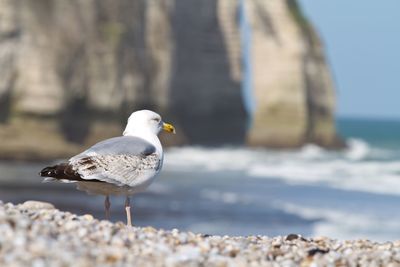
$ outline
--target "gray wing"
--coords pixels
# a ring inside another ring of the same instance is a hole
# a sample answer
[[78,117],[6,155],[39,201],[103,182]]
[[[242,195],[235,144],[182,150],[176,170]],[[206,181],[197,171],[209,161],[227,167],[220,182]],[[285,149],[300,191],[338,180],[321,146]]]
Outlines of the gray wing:
[[96,144],[87,150],[69,160],[71,166],[80,175],[82,179],[89,180],[94,179],[118,185],[134,185],[135,181],[149,175],[154,174],[160,169],[160,158],[156,153],[156,148],[148,142],[138,137],[122,136],[105,140]]
[[128,136],[121,136],[112,138],[99,142],[80,154],[74,157],[74,158],[93,153],[112,154],[116,153],[123,154],[148,155],[155,152],[156,148],[151,144],[147,141],[143,139],[138,137]]

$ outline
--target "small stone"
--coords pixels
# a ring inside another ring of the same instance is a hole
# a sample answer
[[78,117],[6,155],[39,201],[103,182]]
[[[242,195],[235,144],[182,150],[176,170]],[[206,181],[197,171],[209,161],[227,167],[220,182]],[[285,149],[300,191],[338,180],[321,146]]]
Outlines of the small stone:
[[86,214],[82,216],[83,219],[87,221],[92,221],[94,219],[92,215],[88,214]]
[[309,241],[300,235],[296,234],[288,234],[290,235],[286,236],[285,240],[288,241],[292,241],[298,239],[300,239],[302,241]]
[[317,236],[312,239],[314,242],[326,242],[324,241],[328,240],[328,238],[324,236]]
[[317,254],[325,254],[329,252],[329,249],[325,250],[326,249],[315,248],[308,251],[308,256],[312,257],[316,255]]
[[296,234],[288,234],[290,235],[286,236],[285,240],[290,241],[300,238],[300,236]]
[[46,210],[55,209],[54,205],[51,204],[51,203],[39,201],[34,201],[30,200],[25,202],[19,206],[21,209],[28,210],[39,210],[44,209]]

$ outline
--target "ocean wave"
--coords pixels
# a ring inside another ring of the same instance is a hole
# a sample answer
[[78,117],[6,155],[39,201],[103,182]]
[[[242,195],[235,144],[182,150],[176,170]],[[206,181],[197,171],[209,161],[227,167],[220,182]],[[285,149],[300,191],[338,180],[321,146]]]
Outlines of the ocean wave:
[[373,147],[361,139],[348,139],[348,148],[342,151],[329,151],[315,145],[307,145],[298,150],[290,150],[278,151],[263,149],[239,148],[232,147],[220,148],[186,147],[169,149],[165,158],[165,168],[171,170],[177,170],[194,171],[198,170],[215,172],[216,171],[240,171],[249,177],[268,179],[282,179],[289,183],[296,184],[322,184],[341,189],[356,190],[379,193],[393,194],[400,195],[400,159],[394,151]]
[[357,139],[349,139],[347,142],[348,148],[344,154],[347,159],[356,161],[358,160],[362,160],[368,157],[371,153],[371,149],[369,145],[365,142],[361,140]]
[[338,209],[334,210],[330,209],[313,207],[307,207],[290,203],[276,203],[275,206],[280,209],[292,214],[295,214],[303,218],[311,220],[317,220],[313,228],[313,236],[327,236],[338,239],[371,239],[375,241],[397,240],[400,235],[400,224],[396,217],[396,219],[378,216],[376,214],[360,213],[356,213],[353,211],[347,211]]

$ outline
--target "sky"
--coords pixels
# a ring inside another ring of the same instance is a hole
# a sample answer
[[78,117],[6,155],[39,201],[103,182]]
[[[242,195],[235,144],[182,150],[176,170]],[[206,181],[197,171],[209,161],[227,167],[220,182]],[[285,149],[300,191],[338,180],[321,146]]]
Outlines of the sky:
[[304,12],[319,33],[324,43],[337,88],[337,113],[339,117],[393,118],[400,119],[400,0],[365,1],[359,0],[337,0],[331,1],[309,0],[300,0]]

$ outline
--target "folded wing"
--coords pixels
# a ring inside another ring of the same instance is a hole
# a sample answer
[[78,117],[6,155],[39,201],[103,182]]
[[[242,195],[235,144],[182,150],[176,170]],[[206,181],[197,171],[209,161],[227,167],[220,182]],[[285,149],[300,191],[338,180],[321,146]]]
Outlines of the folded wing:
[[64,163],[43,169],[40,175],[50,177],[61,180],[67,180],[74,181],[85,180],[100,181],[110,183],[121,186],[124,185],[132,186],[142,179],[155,174],[161,167],[161,159],[157,154],[154,146],[140,137],[125,136],[113,138],[98,143],[87,150],[70,159],[68,163]]

